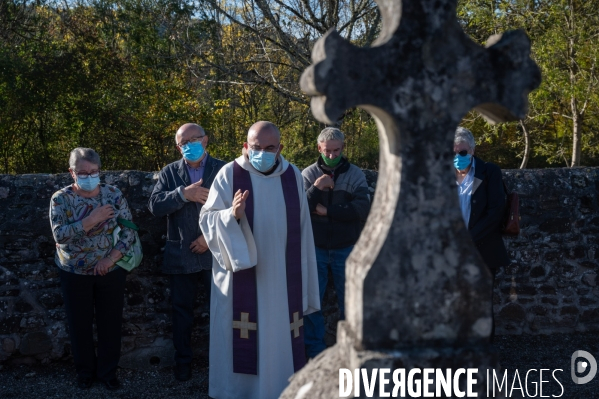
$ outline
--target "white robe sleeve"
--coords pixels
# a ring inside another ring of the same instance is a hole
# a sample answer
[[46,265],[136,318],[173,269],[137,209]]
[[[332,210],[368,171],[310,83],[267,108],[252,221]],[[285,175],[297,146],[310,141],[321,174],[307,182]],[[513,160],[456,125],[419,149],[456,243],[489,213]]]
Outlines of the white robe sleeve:
[[302,280],[303,302],[303,314],[306,315],[317,311],[321,309],[317,268],[314,241],[309,208],[303,184],[303,178],[299,170],[294,167],[298,188],[300,195],[300,209],[301,215],[300,219],[301,229],[301,238],[302,246],[301,250],[302,262]]
[[227,165],[219,171],[210,189],[208,198],[201,211],[199,221],[202,232],[206,240],[207,244],[215,259],[221,267],[234,272],[254,267],[257,263],[257,252],[254,238],[245,214],[239,224],[232,213],[233,188],[232,183],[232,165]]

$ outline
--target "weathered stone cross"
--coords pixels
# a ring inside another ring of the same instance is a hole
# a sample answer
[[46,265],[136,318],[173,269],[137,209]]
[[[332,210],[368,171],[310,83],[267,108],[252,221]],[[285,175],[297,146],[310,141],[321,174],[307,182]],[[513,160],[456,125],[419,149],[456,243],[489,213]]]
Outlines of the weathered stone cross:
[[249,322],[249,313],[241,312],[241,320],[233,320],[233,329],[240,329],[240,338],[245,339],[249,339],[249,330],[253,330],[253,331],[257,330],[257,323]]
[[[340,323],[337,344],[328,355],[310,364],[296,376],[283,397],[292,397],[302,383],[328,367],[338,374],[337,363],[350,367],[373,367],[378,359],[389,366],[398,364],[427,367],[444,364],[451,368],[461,355],[462,363],[495,368],[492,357],[483,356],[491,329],[491,277],[468,236],[458,205],[452,162],[454,131],[466,113],[474,108],[492,122],[522,119],[527,111],[527,94],[541,83],[539,69],[530,58],[530,42],[522,31],[514,31],[489,38],[486,49],[477,45],[464,34],[456,19],[456,0],[376,0],[381,12],[383,23],[381,35],[372,48],[357,48],[331,30],[313,48],[313,65],[303,73],[301,88],[312,97],[312,113],[322,122],[333,125],[347,108],[359,106],[370,112],[378,123],[380,143],[380,169],[374,203],[363,233],[346,264],[346,322]],[[326,385],[315,386],[308,396],[326,395]]]
[[300,329],[304,324],[303,318],[299,320],[299,312],[294,312],[293,317],[293,321],[290,325],[290,330],[294,332],[294,338],[300,337],[299,336],[300,332],[299,328]]

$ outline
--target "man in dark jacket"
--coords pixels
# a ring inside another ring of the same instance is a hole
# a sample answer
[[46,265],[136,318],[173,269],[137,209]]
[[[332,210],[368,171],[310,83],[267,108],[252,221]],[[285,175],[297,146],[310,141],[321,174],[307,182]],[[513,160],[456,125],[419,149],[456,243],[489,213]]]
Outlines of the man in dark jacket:
[[[321,155],[315,163],[306,168],[302,173],[309,206],[312,215],[311,219],[316,249],[321,307],[328,278],[328,268],[331,268],[335,290],[337,294],[340,312],[340,319],[344,319],[345,262],[358,238],[370,209],[370,201],[369,190],[364,173],[356,166],[350,163],[342,154],[344,143],[344,135],[339,129],[325,128],[318,137],[318,149]],[[309,357],[314,357],[326,348],[324,340],[325,327],[322,310],[304,317],[305,346]]]
[[[474,156],[475,148],[475,141],[471,131],[462,127],[458,127],[455,134],[454,143],[454,162],[456,181],[461,212],[471,237],[482,258],[494,276],[499,268],[504,267],[509,264],[510,260],[503,241],[501,231],[502,218],[506,204],[506,194],[504,190],[501,170],[498,166]],[[494,335],[494,317],[490,339],[493,340]]]
[[175,378],[181,382],[191,379],[191,364],[193,356],[191,345],[191,337],[194,313],[193,306],[197,294],[198,282],[201,281],[210,298],[212,257],[199,226],[199,213],[208,196],[209,190],[215,176],[225,162],[211,157],[204,151],[209,140],[202,127],[196,124],[189,123],[180,127],[175,136],[176,146],[182,155],[181,159],[166,166],[161,171],[147,206],[154,216],[167,216],[167,234],[162,271],[170,276],[170,284],[172,307],[173,339],[175,350]]
[[470,131],[462,127],[457,128],[454,141],[454,163],[458,193],[463,219],[482,258],[494,274],[498,268],[508,265],[510,261],[502,238],[501,229],[502,216],[505,210],[506,200],[501,171],[498,166],[474,156],[475,146],[474,137]]

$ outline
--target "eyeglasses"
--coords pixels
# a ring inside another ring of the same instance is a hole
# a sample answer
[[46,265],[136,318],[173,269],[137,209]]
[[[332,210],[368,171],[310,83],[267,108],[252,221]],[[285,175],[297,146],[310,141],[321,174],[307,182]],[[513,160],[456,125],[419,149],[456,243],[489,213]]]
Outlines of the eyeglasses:
[[206,136],[204,134],[203,136],[195,137],[194,137],[189,140],[177,144],[177,146],[182,147],[190,143],[194,143],[199,142]]
[[89,178],[90,177],[95,178],[99,177],[100,171],[101,170],[98,170],[89,172],[81,171],[78,172],[76,170],[75,172],[78,177],[78,178],[85,179]]
[[463,151],[455,152],[455,154],[459,154],[460,156],[464,156],[468,155],[468,150],[461,150]]
[[260,146],[256,145],[249,145],[248,143],[248,148],[254,151],[260,151],[273,152],[277,152],[279,148],[280,145],[279,144],[275,145],[272,145],[265,148],[261,148]]

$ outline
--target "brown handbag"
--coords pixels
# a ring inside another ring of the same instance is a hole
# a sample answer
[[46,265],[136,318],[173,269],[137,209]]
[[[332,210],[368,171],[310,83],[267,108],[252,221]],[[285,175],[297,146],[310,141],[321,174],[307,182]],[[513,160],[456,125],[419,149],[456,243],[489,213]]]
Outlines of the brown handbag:
[[520,227],[519,222],[521,218],[519,210],[519,199],[518,195],[515,191],[509,192],[505,182],[503,182],[504,190],[507,196],[506,205],[502,222],[502,235],[515,236],[519,235],[520,231]]

